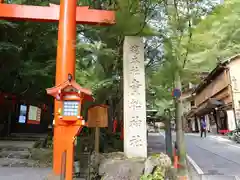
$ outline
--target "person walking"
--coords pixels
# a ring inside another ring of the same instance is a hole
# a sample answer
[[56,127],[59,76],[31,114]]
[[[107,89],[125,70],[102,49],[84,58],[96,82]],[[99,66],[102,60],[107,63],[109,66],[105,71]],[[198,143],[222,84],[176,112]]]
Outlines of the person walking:
[[203,135],[204,132],[204,137],[206,137],[206,122],[203,116],[201,119],[201,139]]

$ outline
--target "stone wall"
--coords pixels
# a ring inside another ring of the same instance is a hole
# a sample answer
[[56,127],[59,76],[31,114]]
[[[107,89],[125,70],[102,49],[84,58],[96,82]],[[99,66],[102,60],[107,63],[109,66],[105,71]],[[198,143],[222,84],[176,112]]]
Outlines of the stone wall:
[[[176,173],[172,167],[170,158],[165,154],[162,153],[153,155],[147,158],[148,159],[142,158],[128,158],[121,152],[116,152],[114,153],[110,153],[102,154],[98,156],[98,162],[96,162],[97,158],[96,154],[92,156],[91,161],[92,159],[91,172],[91,179],[111,180],[146,180],[150,179],[155,180],[162,180],[167,178],[170,180],[176,180]],[[97,173],[93,171],[97,169]]]

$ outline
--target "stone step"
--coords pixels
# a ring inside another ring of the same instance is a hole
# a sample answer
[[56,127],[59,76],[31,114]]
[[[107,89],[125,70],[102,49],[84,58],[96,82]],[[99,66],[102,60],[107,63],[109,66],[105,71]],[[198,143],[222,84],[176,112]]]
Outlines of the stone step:
[[48,134],[47,133],[43,134],[39,134],[27,133],[10,133],[12,134],[8,137],[13,137],[28,138],[37,138],[35,139],[44,138],[48,136]]
[[0,151],[0,158],[12,158],[25,159],[29,159],[31,157],[31,153],[27,150],[22,150],[24,151]]
[[32,147],[36,145],[38,143],[39,145],[39,142],[44,142],[48,136],[48,134],[22,134],[16,133],[18,134],[11,134],[10,136],[6,137],[0,137],[1,143],[0,142],[0,147],[8,145],[9,146],[32,146]]
[[0,152],[3,151],[27,151],[30,149],[26,147],[21,147],[9,146],[1,147],[0,145]]
[[6,150],[4,149],[13,150],[22,150],[32,148],[34,147],[35,141],[4,141],[6,140],[0,142],[0,150]]
[[10,158],[0,158],[0,167],[38,167],[40,166],[38,162],[39,161],[35,161],[30,159],[26,159]]
[[30,137],[1,137],[0,140],[3,141],[37,141],[45,138]]

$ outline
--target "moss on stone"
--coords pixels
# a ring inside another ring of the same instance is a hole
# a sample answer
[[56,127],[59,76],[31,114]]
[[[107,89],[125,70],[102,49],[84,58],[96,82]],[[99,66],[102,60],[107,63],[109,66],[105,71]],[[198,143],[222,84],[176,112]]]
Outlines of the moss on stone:
[[152,154],[151,157],[155,158],[159,158],[160,156],[160,154],[158,153],[154,154]]
[[162,153],[156,153],[150,155],[145,162],[145,166],[144,175],[141,176],[140,180],[163,180],[167,178],[171,180],[175,180],[176,179],[174,174],[176,173],[172,171],[169,170],[172,168],[172,164],[170,159],[166,154]]
[[164,180],[165,178],[165,172],[164,168],[163,168],[159,166],[157,166],[154,171],[153,174],[146,175],[142,175],[140,180]]

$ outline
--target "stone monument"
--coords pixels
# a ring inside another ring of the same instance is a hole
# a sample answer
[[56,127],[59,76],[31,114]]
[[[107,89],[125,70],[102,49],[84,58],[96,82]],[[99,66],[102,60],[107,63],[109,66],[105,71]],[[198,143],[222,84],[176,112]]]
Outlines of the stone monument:
[[125,37],[123,52],[124,50],[123,61],[123,66],[124,88],[124,152],[126,156],[130,158],[133,157],[147,157],[147,135],[146,130],[147,132],[146,121],[146,106],[145,83],[145,77],[144,54],[144,45],[142,37],[132,36]]

